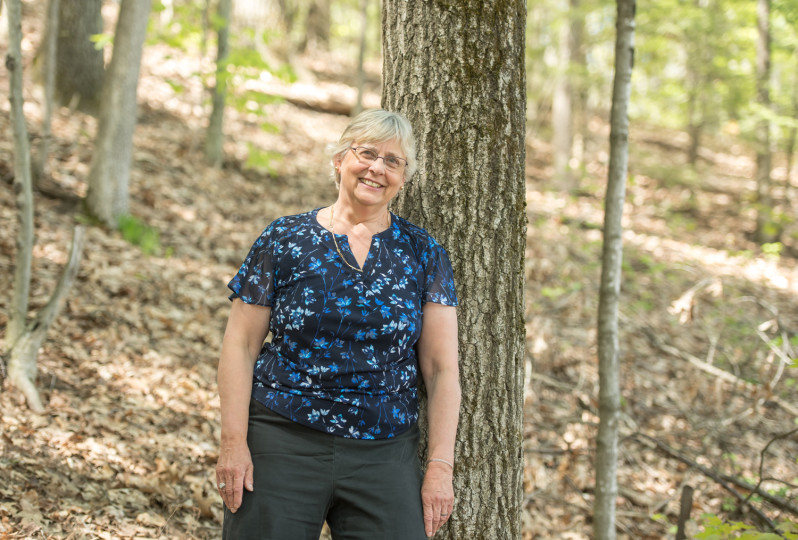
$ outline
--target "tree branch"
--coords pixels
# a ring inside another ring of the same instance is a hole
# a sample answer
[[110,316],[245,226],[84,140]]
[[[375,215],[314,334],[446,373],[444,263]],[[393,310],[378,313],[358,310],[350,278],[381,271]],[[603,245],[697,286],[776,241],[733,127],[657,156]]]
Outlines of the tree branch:
[[[641,331],[645,334],[654,347],[668,354],[687,361],[703,371],[711,374],[724,381],[743,388],[752,392],[761,392],[762,388],[758,385],[752,383],[738,377],[726,371],[712,365],[689,353],[680,350],[663,342],[650,327],[641,327]],[[777,404],[793,415],[798,417],[798,407],[791,404],[774,395],[769,395],[767,399]]]
[[[764,458],[765,454],[769,448],[775,441],[786,438],[798,432],[798,427],[788,432],[778,435],[769,441],[760,454],[759,475],[759,479],[755,487],[753,487],[746,498],[746,502],[747,504],[754,493],[761,495],[764,495],[760,490],[761,483],[765,480],[763,466],[764,468]],[[796,508],[794,514],[798,515],[798,508]],[[779,505],[780,508],[784,509],[784,506]]]
[[86,229],[84,225],[77,225],[74,230],[72,243],[70,249],[69,258],[62,272],[60,279],[47,304],[39,312],[29,328],[34,338],[38,340],[43,339],[48,330],[60,311],[65,297],[71,288],[77,274],[79,267],[85,242],[85,235]]
[[777,530],[776,525],[758,508],[752,505],[748,499],[730,485],[731,482],[742,488],[756,493],[773,504],[786,511],[798,516],[798,509],[788,502],[767,493],[738,479],[728,478],[700,464],[655,438],[643,433],[638,432],[628,436],[640,443],[655,447],[671,457],[697,470],[706,476],[714,480],[737,499],[743,506],[748,506],[755,515],[773,531]]

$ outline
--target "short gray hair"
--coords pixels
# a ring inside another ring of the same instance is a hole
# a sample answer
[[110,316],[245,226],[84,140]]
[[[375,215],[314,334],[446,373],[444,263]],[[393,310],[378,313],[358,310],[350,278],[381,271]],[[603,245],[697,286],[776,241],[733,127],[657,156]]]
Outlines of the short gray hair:
[[411,125],[405,116],[400,113],[388,111],[381,109],[370,109],[362,112],[355,117],[344,130],[338,142],[329,145],[327,150],[331,157],[332,175],[336,185],[340,185],[340,174],[335,168],[335,161],[342,159],[354,142],[379,144],[393,139],[397,140],[408,162],[404,172],[404,180],[408,181],[417,168],[415,152],[415,138],[413,134]]

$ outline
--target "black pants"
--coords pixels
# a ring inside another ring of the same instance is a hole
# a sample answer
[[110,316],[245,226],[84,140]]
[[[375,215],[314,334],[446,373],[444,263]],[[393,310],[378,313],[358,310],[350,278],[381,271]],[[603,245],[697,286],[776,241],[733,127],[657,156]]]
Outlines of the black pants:
[[357,440],[330,435],[295,423],[252,400],[249,413],[248,442],[254,465],[254,492],[244,491],[242,505],[235,514],[225,508],[223,535],[224,540],[318,540],[324,521],[328,522],[334,540],[426,540],[420,495],[421,475],[417,454],[418,432],[417,426],[394,438],[379,440]]

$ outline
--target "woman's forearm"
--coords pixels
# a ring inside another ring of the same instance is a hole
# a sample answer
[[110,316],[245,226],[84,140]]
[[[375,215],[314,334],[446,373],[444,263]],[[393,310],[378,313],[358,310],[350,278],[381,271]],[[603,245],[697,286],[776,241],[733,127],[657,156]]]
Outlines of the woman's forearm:
[[454,464],[454,451],[461,397],[461,392],[459,382],[459,374],[456,365],[447,366],[439,371],[434,372],[430,380],[425,382],[427,388],[428,402],[428,423],[429,427],[428,444],[428,459],[442,459]]
[[245,304],[237,298],[233,303],[223,341],[217,377],[221,411],[221,435],[222,445],[235,444],[246,441],[254,364],[267,333],[271,313],[270,308]]
[[222,444],[235,444],[246,440],[248,425],[249,408],[254,362],[249,357],[247,351],[231,346],[223,345],[217,376],[221,413],[221,436]]

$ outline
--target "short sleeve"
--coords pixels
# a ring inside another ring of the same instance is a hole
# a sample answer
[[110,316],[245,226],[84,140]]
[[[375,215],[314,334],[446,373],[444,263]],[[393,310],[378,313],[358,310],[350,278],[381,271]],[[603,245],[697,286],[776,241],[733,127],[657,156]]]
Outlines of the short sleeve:
[[444,248],[429,236],[426,249],[423,256],[425,280],[424,287],[424,293],[422,297],[422,305],[428,302],[436,303],[448,306],[458,306],[458,301],[455,289],[453,269],[449,258]]
[[274,297],[274,276],[276,264],[275,234],[275,223],[271,223],[262,233],[252,246],[246,258],[237,273],[227,285],[232,292],[228,299],[241,298],[245,303],[263,306],[272,306]]

